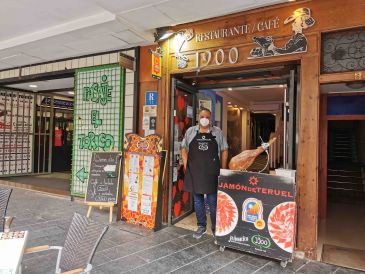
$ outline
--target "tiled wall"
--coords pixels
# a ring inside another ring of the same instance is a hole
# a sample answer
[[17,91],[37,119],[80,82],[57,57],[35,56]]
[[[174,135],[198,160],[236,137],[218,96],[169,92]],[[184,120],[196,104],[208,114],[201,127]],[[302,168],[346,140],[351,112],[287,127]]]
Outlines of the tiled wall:
[[[0,72],[0,80],[10,78],[33,75],[51,72],[55,72],[65,70],[108,64],[119,63],[119,52],[110,53],[87,57],[75,58],[63,61],[59,61],[46,64],[37,64],[1,71]],[[134,100],[135,72],[127,69],[126,72],[125,106],[125,114],[124,125],[125,133],[129,133],[133,131],[133,119],[134,113],[133,108],[138,106],[134,106]],[[135,58],[135,49],[121,51],[122,53]]]

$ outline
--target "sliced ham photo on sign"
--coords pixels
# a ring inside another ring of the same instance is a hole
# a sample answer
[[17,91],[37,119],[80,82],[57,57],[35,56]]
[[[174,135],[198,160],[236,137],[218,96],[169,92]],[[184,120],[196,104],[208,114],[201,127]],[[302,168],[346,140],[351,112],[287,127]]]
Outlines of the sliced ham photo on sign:
[[238,210],[236,204],[232,198],[226,193],[222,191],[218,191],[217,206],[217,215],[216,232],[216,236],[224,236],[232,232],[236,226],[238,221]]
[[276,244],[282,249],[292,254],[294,247],[294,240],[293,238],[295,226],[295,213],[296,209],[295,206],[295,202],[285,202],[280,204],[273,208],[268,218],[268,229],[271,237]]

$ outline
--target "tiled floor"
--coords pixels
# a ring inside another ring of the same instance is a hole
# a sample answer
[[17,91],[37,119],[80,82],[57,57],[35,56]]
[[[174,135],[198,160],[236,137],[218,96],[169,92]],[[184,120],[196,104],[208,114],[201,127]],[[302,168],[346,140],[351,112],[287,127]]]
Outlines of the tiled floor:
[[39,175],[20,176],[14,177],[1,178],[0,183],[6,185],[10,187],[18,187],[40,191],[59,195],[70,196],[70,186],[71,174],[66,172],[54,172],[54,173]]
[[[216,273],[332,273],[340,274],[349,273],[355,274],[360,272],[321,263],[296,259],[284,269],[276,262],[269,259],[227,249],[223,252],[219,251],[211,236],[205,235],[199,240],[192,239],[191,231],[177,227],[169,227],[157,232],[149,231],[139,227],[118,222],[111,225],[98,248],[93,261],[94,269],[92,273]],[[86,206],[81,203],[25,190],[14,189],[8,209],[8,214],[16,217],[12,227],[13,230],[30,230],[30,235],[28,247],[47,244],[54,245],[62,245],[68,225],[72,216],[75,211],[86,215]],[[25,255],[23,263],[23,273],[34,274],[54,273],[54,268],[56,257],[54,251],[42,254],[34,255]],[[95,210],[91,218],[101,222],[107,222],[108,215],[106,211],[102,212]]]
[[[365,205],[345,204],[330,204],[328,206],[328,215],[326,220],[321,220],[319,228],[318,249],[318,255],[322,254],[323,245],[325,244],[333,246],[349,248],[350,249],[365,250]],[[360,258],[355,254],[352,259],[353,261],[353,265],[362,265],[365,260],[365,255]],[[351,265],[351,258],[346,258],[346,265]],[[357,262],[360,260],[362,263]]]

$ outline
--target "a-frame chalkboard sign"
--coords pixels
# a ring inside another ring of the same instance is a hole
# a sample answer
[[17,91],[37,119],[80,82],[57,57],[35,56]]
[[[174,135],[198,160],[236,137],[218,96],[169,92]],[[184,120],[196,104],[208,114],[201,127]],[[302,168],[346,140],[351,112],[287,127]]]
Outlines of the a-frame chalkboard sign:
[[92,155],[90,165],[87,190],[85,198],[85,203],[89,206],[87,214],[87,217],[90,217],[91,211],[93,206],[101,207],[109,207],[110,211],[109,217],[109,221],[111,224],[112,220],[113,209],[114,205],[118,203],[119,179],[120,174],[121,156],[121,152],[94,152]]

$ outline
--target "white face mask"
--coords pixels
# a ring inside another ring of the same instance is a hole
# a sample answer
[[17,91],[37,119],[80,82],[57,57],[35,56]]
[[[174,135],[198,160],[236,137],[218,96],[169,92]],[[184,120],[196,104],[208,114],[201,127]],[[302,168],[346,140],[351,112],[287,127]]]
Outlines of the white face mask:
[[209,119],[205,118],[201,118],[200,121],[200,125],[204,127],[208,126],[210,122]]

